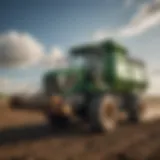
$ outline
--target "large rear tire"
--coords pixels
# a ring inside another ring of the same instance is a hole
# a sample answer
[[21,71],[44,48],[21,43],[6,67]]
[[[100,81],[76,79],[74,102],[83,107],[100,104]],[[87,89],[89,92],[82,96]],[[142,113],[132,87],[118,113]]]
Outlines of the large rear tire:
[[94,99],[89,107],[89,118],[92,131],[105,132],[110,132],[115,130],[117,125],[118,119],[118,112],[119,114],[118,108],[118,104],[115,97],[111,95],[105,95],[105,96],[98,98]]

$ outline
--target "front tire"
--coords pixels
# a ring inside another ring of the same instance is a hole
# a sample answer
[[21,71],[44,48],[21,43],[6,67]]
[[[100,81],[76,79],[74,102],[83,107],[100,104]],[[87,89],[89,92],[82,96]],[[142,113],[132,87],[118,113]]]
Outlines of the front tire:
[[94,99],[89,107],[89,116],[91,128],[93,131],[108,132],[114,131],[116,128],[118,120],[118,105],[114,96],[110,95],[107,95],[102,97]]

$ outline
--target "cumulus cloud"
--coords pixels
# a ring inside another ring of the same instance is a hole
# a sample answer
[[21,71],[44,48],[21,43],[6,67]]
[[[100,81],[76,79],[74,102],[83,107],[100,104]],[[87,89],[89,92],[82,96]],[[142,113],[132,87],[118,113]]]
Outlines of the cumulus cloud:
[[68,65],[67,58],[59,47],[53,47],[49,53],[50,54],[45,55],[41,61],[40,65],[41,63],[44,67],[51,68],[55,68],[59,67],[58,68],[62,67],[66,67]]
[[14,93],[18,93],[27,94],[25,95],[30,94],[31,94],[35,93],[39,90],[40,86],[36,85],[32,82],[26,82],[22,81],[17,83],[10,82],[10,91],[8,87],[7,92],[8,93],[12,93],[10,94]]
[[154,76],[160,76],[160,68],[156,68],[152,70],[151,69],[151,74]]
[[3,77],[3,79],[1,76],[0,81],[0,92],[5,92],[8,87],[8,86],[10,83],[9,79]]
[[0,92],[8,94],[17,93],[24,93],[28,94],[35,93],[37,90],[38,92],[39,87],[38,89],[39,86],[34,83],[36,82],[20,81],[16,79],[10,79],[5,77],[1,77],[0,80]]
[[35,65],[47,68],[56,67],[66,66],[67,63],[66,58],[60,48],[56,47],[52,47],[51,51],[48,53],[45,52],[45,49],[43,45],[35,38],[29,34],[27,33],[21,33],[14,31],[15,32],[11,32],[5,33],[0,35],[0,67],[6,68],[19,67],[27,67]]
[[151,74],[150,78],[149,79],[149,85],[148,92],[146,93],[153,95],[160,95],[160,74],[156,74],[155,76],[155,74]]
[[102,40],[106,38],[110,38],[114,36],[116,36],[115,31],[113,32],[111,31],[99,30],[93,34],[93,40],[96,40],[94,41],[98,40]]
[[142,6],[139,10],[133,17],[129,23],[125,28],[120,31],[120,36],[134,36],[143,33],[148,30],[155,26],[160,24],[160,2],[159,0],[155,0],[151,3],[142,5]]
[[142,5],[131,19],[128,24],[124,26],[124,27],[114,31],[104,30],[98,30],[95,34],[94,32],[93,38],[98,40],[110,37],[131,37],[139,35],[160,24],[160,0],[153,0],[149,3],[146,3]]
[[9,82],[10,81],[6,78],[0,78],[0,86],[3,86],[8,84]]
[[1,77],[0,80],[0,92],[5,93],[7,93],[7,89],[11,87],[10,86],[11,84],[9,79],[5,77]]
[[[29,34],[27,33],[21,33],[14,31],[15,32],[10,32],[1,34],[0,37],[0,68],[5,68],[9,69],[14,67],[18,68],[27,67],[40,67],[43,69],[48,69],[60,67],[66,67],[67,65],[67,59],[62,51],[59,47],[55,47],[51,48],[50,52],[46,54],[44,46],[35,38]],[[13,93],[18,92],[18,93],[22,92],[29,93],[37,91],[37,86],[38,85],[33,82],[18,82],[15,80],[9,80],[8,78],[2,77],[0,79],[0,92],[9,93]]]
[[28,66],[37,63],[42,57],[44,53],[44,49],[42,44],[37,41],[34,37],[29,34],[25,33],[11,32],[7,32],[9,33],[1,34],[0,37],[0,67],[19,67]]

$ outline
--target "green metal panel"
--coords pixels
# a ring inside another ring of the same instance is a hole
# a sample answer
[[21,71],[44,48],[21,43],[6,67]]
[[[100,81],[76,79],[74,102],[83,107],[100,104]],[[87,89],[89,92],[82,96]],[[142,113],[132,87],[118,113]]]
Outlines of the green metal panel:
[[[147,86],[147,79],[145,76],[145,68],[142,62],[130,59],[126,48],[110,40],[111,41],[105,41],[99,44],[93,45],[85,45],[78,47],[74,47],[71,51],[71,55],[76,56],[80,55],[82,56],[87,54],[92,56],[92,54],[96,54],[101,57],[103,73],[102,78],[108,87],[104,87],[104,89],[102,90],[108,89],[119,92],[131,92],[135,90],[139,90],[137,91],[144,90]],[[67,75],[72,74],[76,75],[79,80],[78,80],[77,84],[73,85],[69,93],[73,92],[85,90],[90,90],[91,92],[95,92],[99,90],[92,82],[85,81],[85,77],[86,69],[81,66],[80,68],[74,67],[76,66],[71,66],[71,68],[56,70],[46,73],[44,77],[49,77],[49,78],[55,75],[55,74],[60,75]]]
[[139,61],[141,60],[129,59],[130,65],[130,69],[132,73],[131,79],[133,87],[133,89],[138,90],[144,90],[147,86],[147,80],[145,67],[143,63],[144,62]]
[[110,44],[106,43],[106,44],[102,46],[104,47],[106,52],[105,57],[105,72],[104,70],[105,79],[109,84],[111,88],[111,90],[120,91],[118,92],[126,91],[130,89],[129,82],[129,78],[130,78],[128,66],[127,55],[128,55],[126,49],[125,49],[121,46],[116,44],[116,46],[111,42],[108,43]]
[[105,68],[104,73],[106,82],[108,82],[111,89],[119,92],[130,92],[136,90],[141,91],[139,90],[144,90],[147,86],[147,79],[145,75],[145,67],[143,63],[138,60],[130,61],[132,60],[128,57],[127,50],[122,48],[124,47],[116,44],[114,47],[114,44],[112,42],[108,42],[111,44],[108,44],[108,43],[103,46],[104,47],[106,52],[105,57],[105,62],[104,60]]
[[128,63],[126,55],[123,54],[119,52],[118,52],[114,54],[114,68],[115,76],[114,85],[116,89],[116,90],[121,91],[126,91],[130,89],[129,82],[130,76],[128,68]]

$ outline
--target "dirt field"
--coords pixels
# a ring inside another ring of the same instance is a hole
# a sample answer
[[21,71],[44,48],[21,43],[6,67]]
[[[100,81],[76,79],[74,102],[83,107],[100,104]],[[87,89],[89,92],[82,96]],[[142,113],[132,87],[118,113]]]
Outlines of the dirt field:
[[[45,117],[41,113],[37,113],[17,111],[10,111],[8,108],[1,106],[0,115],[0,160],[160,160],[160,120],[148,121],[143,124],[139,125],[131,125],[127,124],[120,126],[114,133],[106,134],[94,134],[88,133],[87,129],[83,127],[67,130],[63,132],[58,131],[54,131],[47,123]],[[146,119],[150,119],[154,117],[154,113],[158,113],[158,110],[154,112],[150,109]],[[158,108],[159,104],[155,104],[150,108]],[[155,116],[160,117],[160,113]]]

